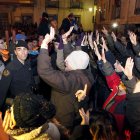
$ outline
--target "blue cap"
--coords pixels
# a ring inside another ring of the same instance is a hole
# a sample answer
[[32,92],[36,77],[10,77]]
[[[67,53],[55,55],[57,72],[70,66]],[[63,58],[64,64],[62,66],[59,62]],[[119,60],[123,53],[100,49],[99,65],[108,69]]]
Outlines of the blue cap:
[[19,40],[26,40],[27,37],[25,35],[21,34],[17,34],[16,37],[17,42]]

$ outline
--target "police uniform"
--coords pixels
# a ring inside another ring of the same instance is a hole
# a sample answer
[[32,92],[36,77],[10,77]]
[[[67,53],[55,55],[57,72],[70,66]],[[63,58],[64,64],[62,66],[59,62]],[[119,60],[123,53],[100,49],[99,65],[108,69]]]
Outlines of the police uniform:
[[34,87],[34,82],[33,75],[31,69],[29,60],[25,61],[24,65],[16,58],[6,66],[4,72],[3,70],[2,79],[0,81],[0,108],[1,108],[5,101],[7,97],[13,98],[17,95],[22,93],[23,92],[32,92],[32,87]]

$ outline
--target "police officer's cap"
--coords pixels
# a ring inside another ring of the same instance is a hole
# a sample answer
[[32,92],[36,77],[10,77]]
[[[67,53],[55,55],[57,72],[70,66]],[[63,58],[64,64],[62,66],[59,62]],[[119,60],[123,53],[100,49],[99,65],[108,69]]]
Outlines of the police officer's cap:
[[15,45],[15,49],[17,47],[23,47],[28,48],[27,45],[27,43],[26,42],[22,40],[17,40],[19,41],[16,41]]

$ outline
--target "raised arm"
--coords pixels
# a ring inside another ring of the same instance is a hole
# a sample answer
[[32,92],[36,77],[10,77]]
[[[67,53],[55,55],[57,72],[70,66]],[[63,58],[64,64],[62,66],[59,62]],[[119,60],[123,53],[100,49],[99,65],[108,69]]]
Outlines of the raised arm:
[[122,67],[122,70],[125,75],[122,80],[123,80],[123,82],[125,85],[127,89],[128,93],[134,93],[134,90],[137,82],[137,78],[133,75],[133,71],[134,63],[132,58],[130,57],[129,57],[126,62],[125,67]]
[[129,34],[129,36],[130,40],[133,45],[133,50],[135,51],[136,55],[140,55],[140,44],[138,43],[136,34],[132,32],[127,33]]
[[107,41],[107,42],[109,46],[110,51],[114,51],[115,50],[114,45],[114,43],[112,37],[108,32],[108,31],[104,26],[102,30],[102,31],[106,37]]

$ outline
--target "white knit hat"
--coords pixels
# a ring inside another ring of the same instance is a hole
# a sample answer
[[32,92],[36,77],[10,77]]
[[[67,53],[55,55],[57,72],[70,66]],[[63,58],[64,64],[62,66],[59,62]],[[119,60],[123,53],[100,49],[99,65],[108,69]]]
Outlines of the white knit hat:
[[86,69],[89,63],[89,56],[86,52],[79,50],[78,51],[74,51],[67,56],[65,60],[70,66],[72,69],[73,70],[82,69]]

